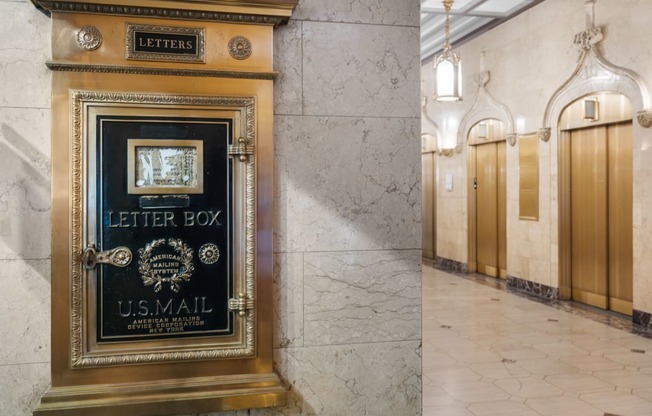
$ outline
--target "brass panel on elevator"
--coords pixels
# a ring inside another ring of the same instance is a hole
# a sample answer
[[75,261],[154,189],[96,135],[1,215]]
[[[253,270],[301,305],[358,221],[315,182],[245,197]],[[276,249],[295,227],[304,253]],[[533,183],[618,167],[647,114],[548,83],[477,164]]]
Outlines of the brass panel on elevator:
[[422,164],[422,257],[430,259],[434,259],[436,254],[436,188],[435,174],[436,152],[423,152],[421,156]]
[[498,173],[497,184],[497,200],[498,210],[497,214],[498,240],[498,267],[499,271],[498,276],[503,279],[507,279],[507,255],[506,251],[507,229],[507,209],[506,156],[506,141],[501,141],[496,143],[497,151],[497,169]]
[[572,283],[573,298],[601,308],[607,308],[607,275],[608,271],[607,216],[607,141],[606,130],[598,128],[573,131],[571,135],[571,217],[572,229],[571,233]]
[[631,123],[620,123],[570,131],[571,141],[572,247],[571,258],[573,298],[582,302],[628,315],[632,314],[633,277],[632,220],[633,154],[631,135]]
[[538,151],[539,141],[536,133],[527,135],[519,136],[518,142],[519,154],[519,218],[522,220],[531,220],[535,221],[539,219],[539,156]]
[[495,144],[488,144],[476,146],[476,187],[477,209],[476,213],[477,223],[477,268],[479,273],[497,277],[498,242],[498,195],[497,191],[498,183],[497,148]]
[[506,150],[505,141],[475,145],[475,163],[476,175],[474,179],[476,210],[475,214],[476,220],[476,246],[477,272],[495,277],[506,278]]
[[559,135],[558,150],[559,212],[558,216],[559,220],[559,299],[567,300],[572,298],[571,277],[572,279],[571,264],[571,250],[572,246],[571,231],[571,157],[571,135],[570,131],[561,131]]
[[632,315],[633,283],[633,232],[633,192],[632,104],[625,95],[613,93],[595,93],[584,97],[569,105],[560,116],[559,156],[559,246],[560,298],[574,300]]
[[625,123],[608,126],[607,130],[608,140],[608,183],[609,195],[608,199],[609,269],[608,275],[609,285],[609,297],[610,309],[632,316],[633,284],[633,235],[632,231],[633,217],[633,170],[632,123]]

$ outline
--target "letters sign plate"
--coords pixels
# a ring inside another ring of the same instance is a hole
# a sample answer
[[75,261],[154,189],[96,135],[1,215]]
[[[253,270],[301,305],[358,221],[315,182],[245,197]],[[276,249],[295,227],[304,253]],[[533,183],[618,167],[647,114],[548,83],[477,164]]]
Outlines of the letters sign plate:
[[127,24],[126,49],[126,59],[143,60],[185,62],[192,62],[205,63],[205,30],[201,28],[175,27],[141,25]]
[[97,343],[211,336],[230,336],[234,334],[233,313],[228,310],[228,300],[233,297],[232,238],[233,163],[228,154],[233,128],[231,119],[153,118],[98,115],[97,120],[97,177],[96,184],[98,249],[105,251],[118,247],[127,247],[133,254],[133,261],[126,268],[103,264],[98,268],[97,303]]

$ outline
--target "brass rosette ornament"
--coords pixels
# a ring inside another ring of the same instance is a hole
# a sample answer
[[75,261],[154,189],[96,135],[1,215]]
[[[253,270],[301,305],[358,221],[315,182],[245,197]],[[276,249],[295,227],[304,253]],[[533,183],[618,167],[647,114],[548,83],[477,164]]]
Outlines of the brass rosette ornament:
[[201,262],[205,264],[210,265],[214,264],[219,260],[220,254],[219,248],[215,244],[211,243],[206,243],[199,248],[198,255]]

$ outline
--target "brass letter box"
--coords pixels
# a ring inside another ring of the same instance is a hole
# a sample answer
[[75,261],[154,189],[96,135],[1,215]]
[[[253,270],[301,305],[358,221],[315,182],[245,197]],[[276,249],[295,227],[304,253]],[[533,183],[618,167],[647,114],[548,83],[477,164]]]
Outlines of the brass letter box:
[[52,17],[53,58],[47,65],[53,70],[52,135],[52,385],[34,415],[174,415],[285,405],[286,393],[272,367],[272,153],[273,149],[272,42],[273,27],[288,20],[297,0],[221,1],[33,1]]

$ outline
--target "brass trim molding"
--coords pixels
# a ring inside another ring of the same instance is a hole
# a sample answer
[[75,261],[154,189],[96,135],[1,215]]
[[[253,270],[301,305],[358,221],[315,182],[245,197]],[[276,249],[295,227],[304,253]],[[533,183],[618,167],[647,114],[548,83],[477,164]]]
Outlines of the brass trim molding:
[[[149,7],[114,4],[99,4],[88,2],[45,0],[31,0],[38,9],[48,14],[52,12],[81,13],[143,17],[151,17],[200,21],[211,21],[231,23],[257,24],[278,26],[287,23],[290,17],[270,15],[260,15],[241,13],[231,13],[215,11],[197,10],[177,8]],[[294,7],[293,3],[288,5]],[[292,8],[285,6],[288,10]],[[119,4],[119,0],[114,1]]]
[[[256,99],[252,97],[198,96],[71,90],[72,131],[71,214],[72,229],[71,240],[72,263],[71,267],[71,367],[78,368],[146,363],[223,358],[250,357],[255,355],[255,346],[254,309],[248,309],[242,314],[245,324],[244,342],[234,347],[211,348],[211,344],[195,349],[190,346],[171,351],[114,354],[103,356],[89,356],[84,350],[84,283],[86,276],[82,263],[84,222],[84,158],[85,146],[84,119],[88,104],[119,104],[195,106],[217,107],[243,110],[245,137],[249,143],[255,143],[255,111]],[[246,299],[255,299],[255,157],[248,157],[245,161],[245,223],[244,250],[245,262],[244,281]]]
[[279,75],[275,72],[248,72],[230,71],[208,70],[167,68],[135,67],[116,66],[108,65],[95,65],[77,64],[47,62],[46,64],[49,69],[55,71],[82,72],[99,73],[151,75],[208,77],[223,78],[255,79],[258,80],[273,80]]
[[164,380],[156,382],[134,382],[115,384],[110,383],[78,386],[55,387],[44,395],[39,406],[34,412],[34,416],[62,416],[115,415],[131,416],[154,415],[169,415],[172,409],[182,409],[203,414],[238,409],[285,406],[287,402],[287,393],[277,376],[273,373],[219,376]]

